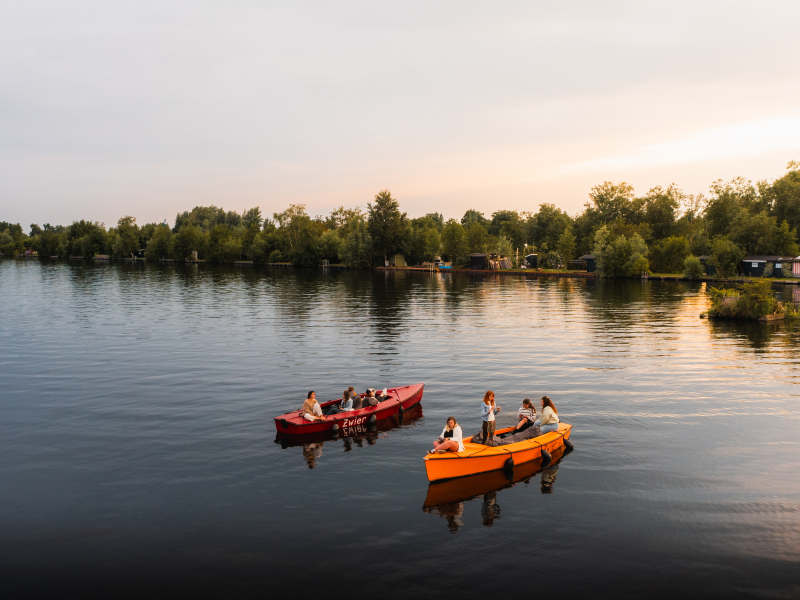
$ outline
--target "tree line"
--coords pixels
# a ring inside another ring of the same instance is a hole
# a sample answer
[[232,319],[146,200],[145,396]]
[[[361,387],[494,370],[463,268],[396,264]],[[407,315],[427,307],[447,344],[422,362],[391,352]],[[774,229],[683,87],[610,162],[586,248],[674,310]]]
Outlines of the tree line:
[[0,252],[7,256],[33,250],[40,256],[91,257],[100,254],[126,258],[142,248],[147,260],[186,260],[196,250],[199,259],[218,264],[250,259],[257,264],[287,262],[297,266],[317,266],[324,260],[353,267],[383,265],[386,257],[400,252],[409,264],[419,264],[439,256],[458,265],[465,264],[470,253],[483,252],[510,256],[536,252],[543,268],[565,268],[581,254],[595,254],[603,276],[625,276],[646,272],[681,273],[690,258],[706,254],[722,275],[734,274],[745,255],[797,255],[800,220],[800,163],[791,161],[784,176],[773,181],[752,182],[741,177],[711,184],[708,196],[686,194],[676,186],[656,187],[639,197],[628,183],[605,182],[592,188],[583,210],[573,217],[550,203],[539,204],[537,212],[498,210],[489,217],[471,208],[458,221],[436,212],[410,219],[387,189],[378,193],[365,209],[340,207],[326,216],[310,217],[304,204],[292,204],[284,211],[265,219],[258,207],[239,213],[212,206],[200,206],[177,215],[172,228],[165,223],[138,225],[134,216],[121,217],[113,228],[94,221],[80,220],[69,225],[31,224],[28,235],[19,224],[0,222]]

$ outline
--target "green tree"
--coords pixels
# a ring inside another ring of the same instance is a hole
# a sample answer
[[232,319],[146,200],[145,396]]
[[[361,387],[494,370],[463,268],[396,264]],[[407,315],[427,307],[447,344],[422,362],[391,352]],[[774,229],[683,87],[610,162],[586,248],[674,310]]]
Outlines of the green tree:
[[338,233],[334,230],[328,230],[321,236],[319,244],[319,250],[320,258],[324,260],[328,260],[333,263],[338,263],[344,241],[336,234]]
[[743,250],[726,236],[718,236],[712,239],[709,263],[715,266],[720,276],[725,277],[729,277],[734,275],[739,271],[741,261],[745,254]]
[[383,256],[385,261],[388,256],[397,253],[406,253],[413,231],[406,214],[400,212],[398,201],[392,197],[389,190],[383,190],[375,195],[374,203],[368,203],[368,229],[372,240],[374,255]]
[[463,226],[459,222],[454,219],[450,219],[444,226],[442,232],[442,250],[446,258],[454,264],[462,263],[469,252],[469,248],[467,240],[467,236]]
[[779,255],[786,256],[796,256],[800,255],[800,247],[798,247],[796,229],[791,228],[787,221],[783,220],[780,226],[775,233],[774,252]]
[[173,258],[179,260],[183,260],[191,257],[194,251],[198,251],[198,258],[204,259],[205,255],[206,237],[203,231],[198,227],[190,224],[185,226],[176,233],[173,238],[172,253]]
[[471,225],[476,222],[482,226],[488,231],[491,221],[485,218],[484,214],[474,209],[468,209],[465,213],[460,222],[464,228],[468,230]]
[[139,250],[139,231],[136,225],[136,218],[131,216],[126,216],[119,219],[113,244],[113,255],[120,257],[130,257],[134,251]]
[[245,228],[249,229],[254,226],[258,230],[260,230],[263,222],[263,218],[259,207],[255,207],[245,211],[242,217],[242,222]]
[[792,160],[787,167],[787,174],[773,182],[765,192],[772,206],[773,214],[779,222],[787,221],[791,229],[797,230],[800,226],[800,163]]
[[570,261],[575,257],[576,245],[576,237],[572,234],[572,230],[571,226],[567,226],[562,233],[558,240],[556,247],[558,253],[560,254],[562,262],[565,268],[568,267]]
[[683,270],[686,257],[690,254],[689,242],[685,238],[677,236],[672,236],[666,239],[661,240],[652,245],[649,256],[653,270],[658,273],[677,273]]
[[677,213],[684,195],[676,185],[672,184],[665,190],[660,186],[651,189],[644,198],[644,204],[645,220],[651,228],[655,239],[661,239],[670,236],[674,230]]
[[620,235],[613,239],[607,227],[603,226],[597,231],[595,239],[596,240],[594,252],[597,262],[597,267],[601,277],[611,278],[636,276],[649,270],[649,264],[647,259],[648,249],[646,244],[642,237],[635,233],[630,239]]
[[341,257],[347,267],[372,267],[374,262],[375,251],[367,222],[360,216],[356,216],[348,223],[349,231],[341,250],[342,254]]
[[689,255],[684,259],[683,272],[683,276],[688,279],[694,279],[694,280],[702,278],[705,274],[705,270],[703,265],[699,258],[693,255]]
[[156,227],[152,235],[148,241],[145,253],[145,258],[152,261],[168,258],[172,255],[172,242],[173,234],[170,228],[164,224]]
[[489,241],[489,235],[485,228],[478,221],[473,221],[466,230],[467,242],[470,253],[486,253]]
[[613,222],[619,219],[625,219],[632,214],[631,204],[634,199],[634,188],[625,182],[615,183],[606,181],[602,184],[593,187],[590,193],[590,202],[586,208],[592,208],[597,213],[600,222],[605,224]]

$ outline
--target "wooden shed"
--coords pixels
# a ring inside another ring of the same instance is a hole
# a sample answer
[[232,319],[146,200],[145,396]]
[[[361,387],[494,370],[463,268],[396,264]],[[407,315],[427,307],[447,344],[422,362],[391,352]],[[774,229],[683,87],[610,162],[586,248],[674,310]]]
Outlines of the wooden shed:
[[698,257],[698,258],[703,266],[705,274],[711,276],[717,276],[717,270],[715,266],[709,262],[713,258],[709,255],[703,255]]
[[407,267],[403,254],[394,254],[389,257],[389,267]]
[[469,255],[469,268],[477,270],[484,270],[488,268],[488,258],[487,254],[483,253],[474,253]]
[[576,260],[585,261],[586,265],[586,271],[591,273],[596,272],[596,256],[589,254],[585,254]]

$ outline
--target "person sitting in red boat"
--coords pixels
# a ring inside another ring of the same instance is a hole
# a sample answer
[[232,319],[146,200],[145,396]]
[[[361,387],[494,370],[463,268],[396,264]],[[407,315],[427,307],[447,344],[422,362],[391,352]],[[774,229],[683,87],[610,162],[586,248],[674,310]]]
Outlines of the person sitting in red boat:
[[352,401],[353,405],[352,410],[360,410],[363,406],[363,401],[360,395],[355,392],[352,385],[349,389],[350,397]]
[[362,407],[365,408],[374,407],[378,405],[379,401],[375,396],[375,392],[374,388],[370,388],[366,390],[366,394],[362,401]]
[[349,390],[344,390],[343,397],[338,406],[334,404],[330,406],[324,414],[324,415],[328,416],[337,414],[353,410],[353,403],[350,394]]
[[317,421],[324,420],[321,407],[317,401],[316,396],[314,391],[310,391],[308,394],[307,399],[303,404],[302,411],[304,418],[310,421]]
[[460,452],[464,451],[464,447],[462,439],[462,429],[457,423],[454,417],[448,417],[446,425],[443,430],[442,434],[433,444],[434,448],[428,453],[444,453],[449,451],[456,452]]

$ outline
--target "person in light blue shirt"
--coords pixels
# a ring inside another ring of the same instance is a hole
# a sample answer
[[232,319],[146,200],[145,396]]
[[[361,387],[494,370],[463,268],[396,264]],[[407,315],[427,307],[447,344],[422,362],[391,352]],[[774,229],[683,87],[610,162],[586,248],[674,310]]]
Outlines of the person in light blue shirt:
[[342,401],[340,401],[339,406],[333,405],[327,410],[326,415],[328,416],[333,415],[352,410],[352,399],[350,399],[349,391],[345,391],[343,395]]

